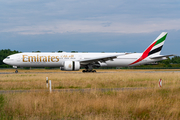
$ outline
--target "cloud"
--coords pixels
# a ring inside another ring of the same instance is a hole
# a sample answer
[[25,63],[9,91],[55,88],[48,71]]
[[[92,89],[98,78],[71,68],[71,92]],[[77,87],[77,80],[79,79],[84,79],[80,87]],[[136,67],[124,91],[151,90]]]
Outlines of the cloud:
[[169,33],[164,47],[162,53],[165,54],[179,54],[180,20],[180,1],[176,0],[126,0],[92,0],[88,1],[76,0],[1,0],[0,9],[0,38],[1,43],[0,45],[1,49],[5,49],[9,48],[21,51],[56,51],[60,50],[67,51],[100,51],[110,51],[133,52],[141,52],[159,35],[161,31],[166,31]]
[[105,0],[93,0],[89,1],[75,0],[56,0],[52,1],[46,0],[42,0],[38,1],[34,0],[2,0],[0,10],[0,32],[12,32],[16,34],[31,35],[42,34],[71,33],[128,33],[146,33],[165,30],[180,30],[180,2],[175,0],[170,1],[168,0],[161,0],[155,1],[156,0],[151,0],[146,1],[142,0],[137,1],[131,0],[123,1],[125,0],[111,0],[113,1]]
[[1,32],[11,32],[26,35],[46,34],[50,34],[65,33],[65,34],[70,33],[128,33],[126,34],[135,33],[148,33],[158,31],[176,30],[180,30],[180,19],[170,20],[157,19],[154,19],[140,23],[135,23],[137,24],[131,23],[120,22],[114,21],[115,22],[109,21],[85,21],[87,20],[79,21],[59,21],[47,23],[47,22],[38,25],[24,26],[19,26],[12,28],[5,29],[0,31]]

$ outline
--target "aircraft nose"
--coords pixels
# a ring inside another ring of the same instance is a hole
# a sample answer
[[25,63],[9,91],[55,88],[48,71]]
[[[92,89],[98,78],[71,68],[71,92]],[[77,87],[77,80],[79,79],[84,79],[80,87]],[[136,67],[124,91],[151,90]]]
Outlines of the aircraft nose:
[[3,63],[7,63],[5,58],[3,61]]

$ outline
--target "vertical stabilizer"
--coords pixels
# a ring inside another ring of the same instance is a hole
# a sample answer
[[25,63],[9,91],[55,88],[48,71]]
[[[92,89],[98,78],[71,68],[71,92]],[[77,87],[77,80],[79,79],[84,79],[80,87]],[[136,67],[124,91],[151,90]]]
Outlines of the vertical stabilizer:
[[167,34],[167,32],[162,32],[156,39],[147,49],[152,45],[152,47],[149,52],[148,55],[148,56],[152,55],[150,56],[155,56],[160,54],[162,48],[166,38]]
[[167,34],[167,32],[162,32],[155,40],[143,53],[141,57],[139,59],[129,65],[132,65],[141,61],[147,57],[150,56],[158,56],[160,53],[166,38]]

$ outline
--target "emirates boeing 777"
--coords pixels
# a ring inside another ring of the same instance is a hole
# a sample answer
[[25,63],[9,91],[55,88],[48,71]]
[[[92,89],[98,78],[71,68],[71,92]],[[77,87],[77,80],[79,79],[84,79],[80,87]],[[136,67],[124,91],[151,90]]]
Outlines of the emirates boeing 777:
[[3,62],[16,68],[16,73],[18,72],[17,67],[60,67],[61,70],[72,71],[76,71],[80,69],[82,67],[86,69],[81,72],[95,72],[97,71],[92,69],[94,68],[103,67],[121,67],[136,66],[153,62],[164,60],[168,58],[170,56],[175,56],[173,55],[160,55],[161,51],[167,35],[167,32],[162,32],[143,53],[68,53],[64,52],[60,53],[19,53],[11,55],[4,59]]

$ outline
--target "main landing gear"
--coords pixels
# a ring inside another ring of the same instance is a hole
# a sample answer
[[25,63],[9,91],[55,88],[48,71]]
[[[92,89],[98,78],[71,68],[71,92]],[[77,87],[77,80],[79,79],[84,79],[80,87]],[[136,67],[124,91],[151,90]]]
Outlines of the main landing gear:
[[90,65],[85,66],[85,70],[81,71],[84,73],[91,72],[93,73],[97,71],[95,70],[93,70],[93,65],[89,64]]
[[83,73],[88,72],[92,72],[93,73],[97,71],[95,70],[89,70],[87,69],[82,71]]

